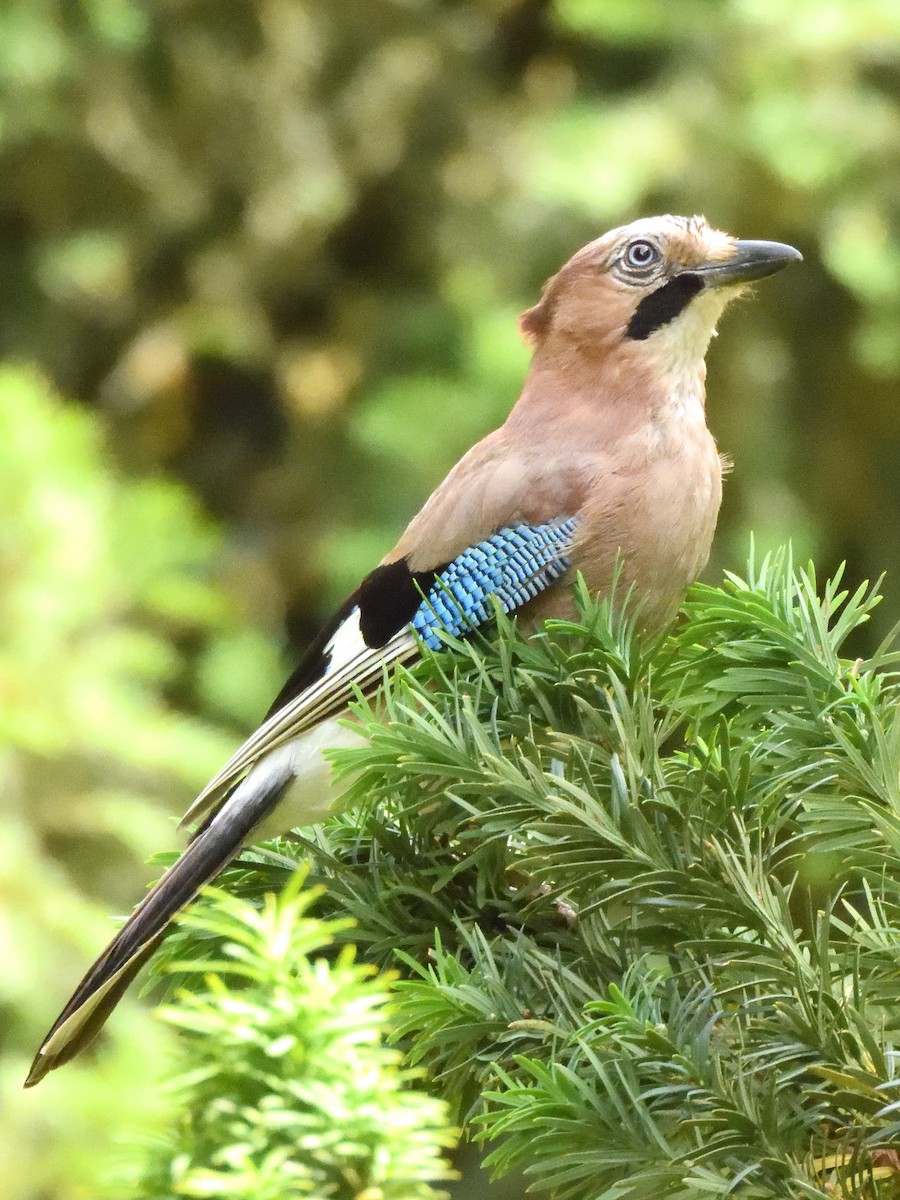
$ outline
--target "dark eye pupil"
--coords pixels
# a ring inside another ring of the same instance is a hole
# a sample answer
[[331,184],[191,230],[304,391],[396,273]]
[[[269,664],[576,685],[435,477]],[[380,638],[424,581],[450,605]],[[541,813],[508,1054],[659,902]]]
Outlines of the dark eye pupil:
[[630,263],[636,266],[646,266],[655,259],[655,250],[648,242],[636,242],[629,247],[627,256]]

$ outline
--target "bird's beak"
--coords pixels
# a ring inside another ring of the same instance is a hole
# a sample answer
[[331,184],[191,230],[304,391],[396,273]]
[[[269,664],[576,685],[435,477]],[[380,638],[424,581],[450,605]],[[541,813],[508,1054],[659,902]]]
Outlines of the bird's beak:
[[707,263],[691,269],[690,273],[698,275],[706,287],[715,288],[722,286],[741,284],[761,279],[775,273],[794,261],[803,261],[800,252],[790,245],[770,241],[739,240],[734,243],[734,254],[727,260]]

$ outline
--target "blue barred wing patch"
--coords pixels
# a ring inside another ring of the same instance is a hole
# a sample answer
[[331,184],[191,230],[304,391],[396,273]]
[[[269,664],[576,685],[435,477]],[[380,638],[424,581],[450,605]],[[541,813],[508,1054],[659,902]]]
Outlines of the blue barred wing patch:
[[411,620],[412,628],[430,649],[438,649],[441,645],[437,630],[459,637],[491,618],[492,613],[491,597],[495,597],[504,612],[512,612],[535,597],[564,573],[570,564],[569,551],[576,524],[575,517],[545,524],[507,527],[464,551],[439,574]]

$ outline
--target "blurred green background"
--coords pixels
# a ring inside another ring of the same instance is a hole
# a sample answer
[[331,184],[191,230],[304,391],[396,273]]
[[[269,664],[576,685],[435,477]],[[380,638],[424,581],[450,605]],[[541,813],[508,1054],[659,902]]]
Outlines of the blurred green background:
[[287,0],[4,0],[0,8],[0,998],[0,1198],[93,1197],[164,1119],[155,1084],[169,1036],[134,999],[122,1008],[100,1053],[23,1095],[26,1060],[88,961],[152,875],[145,856],[177,842],[170,821],[264,710],[295,656],[330,607],[379,559],[449,464],[508,411],[528,361],[513,320],[568,255],[609,226],[661,211],[698,212],[737,235],[791,241],[807,260],[734,309],[710,353],[710,422],[722,448],[734,456],[710,579],[745,560],[750,529],[764,548],[789,538],[826,573],[846,558],[850,580],[889,571],[881,631],[900,610],[900,325],[900,5],[892,0]]

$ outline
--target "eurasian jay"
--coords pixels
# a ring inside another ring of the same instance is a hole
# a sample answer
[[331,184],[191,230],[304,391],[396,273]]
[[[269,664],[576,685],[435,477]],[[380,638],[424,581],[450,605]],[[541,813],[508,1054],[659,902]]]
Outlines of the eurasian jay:
[[360,737],[343,721],[354,687],[368,693],[378,688],[386,664],[414,660],[422,643],[437,648],[440,629],[460,636],[490,619],[494,603],[531,621],[570,611],[572,575],[580,571],[592,591],[608,590],[619,555],[623,589],[631,587],[643,624],[657,627],[673,617],[685,590],[708,559],[721,497],[722,463],[705,418],[705,352],[725,305],[749,282],[768,276],[802,256],[790,246],[766,241],[739,241],[710,227],[704,219],[663,216],[617,228],[578,251],[545,286],[540,301],[519,319],[534,356],[521,395],[504,424],[473,447],[443,480],[391,550],[323,629],[257,729],[201,793],[184,818],[201,823],[181,856],[145,897],[83,979],[40,1047],[25,1085],[31,1086],[90,1043],[179,910],[275,817],[282,829],[320,821],[337,800],[323,750],[353,743]]

